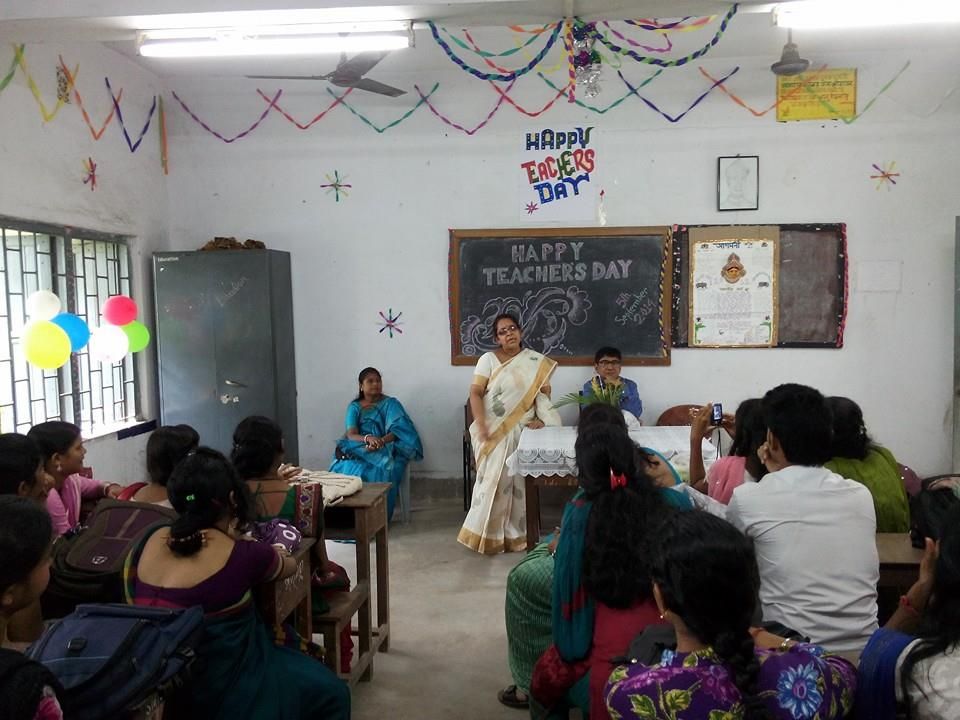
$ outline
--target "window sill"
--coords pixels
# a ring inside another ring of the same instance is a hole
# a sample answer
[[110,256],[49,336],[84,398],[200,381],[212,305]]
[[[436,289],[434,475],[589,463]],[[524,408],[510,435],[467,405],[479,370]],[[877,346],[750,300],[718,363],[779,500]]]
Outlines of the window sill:
[[95,440],[108,437],[112,435],[116,435],[116,439],[121,440],[152,431],[157,427],[157,420],[142,420],[139,419],[105,425],[97,425],[88,429],[84,429],[82,434],[85,441]]

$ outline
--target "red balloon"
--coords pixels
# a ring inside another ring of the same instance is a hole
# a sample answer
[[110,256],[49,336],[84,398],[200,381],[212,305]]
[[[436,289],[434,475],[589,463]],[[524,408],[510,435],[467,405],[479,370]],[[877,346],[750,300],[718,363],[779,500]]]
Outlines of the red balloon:
[[120,326],[126,325],[135,320],[138,313],[138,309],[135,301],[130,297],[123,295],[117,295],[109,298],[104,304],[102,308],[102,314],[105,321],[109,324]]

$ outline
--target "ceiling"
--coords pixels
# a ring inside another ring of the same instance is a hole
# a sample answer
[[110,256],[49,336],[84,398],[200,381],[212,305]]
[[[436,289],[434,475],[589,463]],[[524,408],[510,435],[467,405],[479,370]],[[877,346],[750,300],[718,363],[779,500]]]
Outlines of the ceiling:
[[[245,74],[314,74],[328,70],[335,61],[332,57],[247,58],[174,60],[138,57],[136,41],[137,30],[190,26],[227,26],[290,22],[289,12],[307,13],[311,22],[342,22],[372,20],[408,20],[418,23],[417,43],[427,47],[434,45],[421,22],[430,19],[452,28],[471,27],[482,47],[503,47],[503,32],[491,29],[511,24],[541,24],[574,14],[591,20],[648,17],[671,18],[720,14],[730,10],[730,3],[707,0],[431,0],[422,0],[416,4],[384,4],[382,0],[135,0],[0,0],[0,42],[104,43],[125,54],[160,77],[193,75],[241,77]],[[955,46],[960,25],[936,28],[802,33],[796,38],[806,56],[815,59],[831,52],[851,50],[891,50],[901,47]],[[724,41],[710,51],[713,57],[753,55],[776,60],[787,33],[772,26],[771,11],[775,4],[760,0],[741,0],[739,17],[730,26]],[[427,63],[435,62],[434,53],[398,51],[378,69],[382,73],[419,73]],[[676,55],[687,53],[703,44],[705,32],[673,34]],[[134,5],[138,14],[129,14]]]

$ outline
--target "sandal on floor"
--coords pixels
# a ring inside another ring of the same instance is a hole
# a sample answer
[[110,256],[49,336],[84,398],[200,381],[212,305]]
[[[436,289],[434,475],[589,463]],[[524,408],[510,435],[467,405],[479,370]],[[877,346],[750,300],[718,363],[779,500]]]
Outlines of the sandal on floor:
[[529,705],[528,699],[521,700],[517,697],[518,689],[516,685],[511,685],[498,692],[497,696],[500,703],[508,707],[516,709],[528,709]]

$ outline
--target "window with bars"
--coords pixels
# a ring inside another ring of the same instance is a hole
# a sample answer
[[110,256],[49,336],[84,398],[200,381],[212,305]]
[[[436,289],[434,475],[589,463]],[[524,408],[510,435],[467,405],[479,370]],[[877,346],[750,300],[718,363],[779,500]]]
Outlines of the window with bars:
[[133,356],[129,354],[121,361],[110,365],[91,361],[86,347],[71,355],[69,362],[57,370],[42,370],[28,363],[19,343],[26,323],[26,300],[36,290],[50,290],[60,297],[62,311],[73,313],[85,320],[92,329],[100,323],[100,307],[111,295],[131,295],[130,264],[127,244],[123,237],[35,223],[26,223],[0,217],[0,380],[0,432],[26,432],[32,425],[49,420],[63,420],[77,424],[87,435],[135,420],[138,412],[138,388]]

